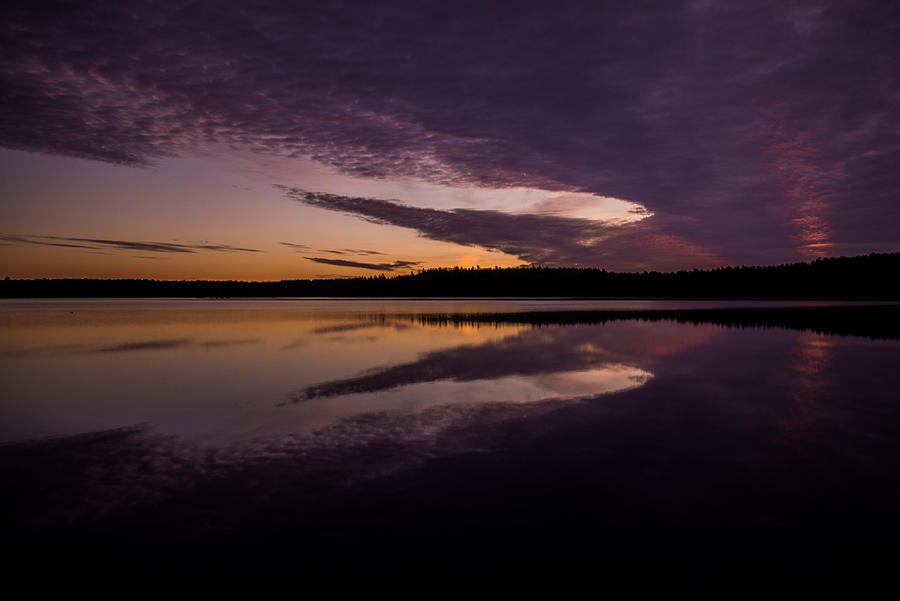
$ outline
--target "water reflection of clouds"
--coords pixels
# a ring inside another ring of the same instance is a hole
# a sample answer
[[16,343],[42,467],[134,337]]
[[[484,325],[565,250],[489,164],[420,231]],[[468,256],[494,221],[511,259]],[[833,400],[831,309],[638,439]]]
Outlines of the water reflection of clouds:
[[0,355],[7,357],[18,357],[34,355],[60,356],[64,355],[122,353],[128,352],[170,350],[178,348],[194,347],[209,349],[254,344],[261,342],[260,338],[244,339],[198,340],[188,338],[160,339],[140,340],[101,345],[82,343],[63,344],[4,350]]
[[[824,357],[835,338],[816,335],[808,330],[857,325],[880,315],[872,309],[816,310],[665,312],[620,312],[501,312],[484,300],[491,313],[451,313],[443,302],[393,305],[382,311],[382,301],[345,301],[315,305],[300,300],[292,310],[251,301],[204,303],[185,301],[139,311],[126,307],[69,312],[82,304],[22,307],[4,313],[5,335],[0,349],[8,401],[0,435],[5,440],[74,433],[135,423],[152,423],[163,432],[235,439],[309,432],[363,414],[380,411],[395,417],[431,409],[442,402],[465,411],[498,403],[524,403],[537,400],[591,397],[644,385],[652,373],[655,391],[670,385],[673,376],[693,379],[700,387],[714,381],[697,375],[722,368],[718,351],[707,367],[683,358],[691,346],[709,347],[715,338],[737,339],[737,327],[773,325],[806,330],[790,340],[807,340],[802,348],[773,342],[787,353],[772,383],[786,399],[827,397],[838,362]],[[756,340],[749,330],[740,340]],[[546,302],[538,306],[556,308],[562,305]]]
[[335,343],[357,343],[361,342],[363,343],[374,342],[381,340],[382,336],[372,335],[350,336],[339,335],[337,336],[332,336],[324,339],[325,341]]
[[787,365],[791,376],[787,384],[786,397],[791,402],[781,414],[783,424],[790,432],[792,437],[796,437],[803,432],[831,423],[837,423],[843,420],[842,411],[833,403],[828,402],[828,396],[832,388],[830,369],[833,361],[834,341],[824,336],[813,334],[805,334],[799,338],[796,345],[791,349],[792,361]]
[[[471,500],[477,527],[486,529],[522,507],[531,508],[514,526],[530,538],[534,527],[556,527],[548,507],[576,518],[567,523],[582,541],[585,526],[604,534],[626,517],[623,540],[647,524],[685,524],[677,540],[693,540],[697,525],[735,517],[750,531],[762,530],[759,549],[770,543],[769,534],[806,537],[837,525],[862,531],[891,522],[896,495],[896,343],[774,329],[735,329],[664,322],[625,322],[507,330],[503,340],[456,341],[444,356],[461,360],[475,349],[463,380],[435,372],[426,380],[373,391],[318,398],[286,407],[272,408],[270,395],[258,414],[234,416],[252,435],[216,440],[147,428],[127,428],[68,438],[6,446],[0,458],[11,502],[0,523],[31,532],[53,531],[63,524],[117,528],[148,516],[166,515],[173,527],[158,536],[166,542],[213,531],[233,536],[234,524],[271,527],[271,532],[325,532],[318,540],[332,540],[332,523],[356,529],[358,515],[381,517],[399,502],[392,524],[407,523],[418,509],[438,517],[426,526],[444,528],[444,513],[433,508],[457,507]],[[301,363],[288,353],[236,352],[258,388],[265,380],[260,371],[280,356],[295,383]],[[343,360],[341,368],[351,370],[348,355],[355,345],[339,345],[333,356],[318,337],[307,337],[313,353]],[[340,502],[342,494],[360,495],[361,514],[350,514]],[[609,396],[596,403],[567,400],[630,390],[627,396]],[[366,376],[416,363],[382,358],[391,365]],[[528,351],[547,344],[549,351],[527,363]],[[228,371],[216,357],[213,372],[220,383]],[[561,358],[540,371],[538,365],[554,352]],[[505,365],[507,374],[487,379],[482,376]],[[332,510],[333,521],[322,523],[320,508]],[[128,355],[146,371],[144,354]],[[440,351],[427,351],[420,360],[440,358]],[[810,519],[786,531],[798,516]],[[383,537],[382,520],[372,531]],[[224,410],[220,403],[204,419]],[[456,333],[425,331],[431,337]],[[325,379],[319,365],[311,373]],[[490,326],[481,335],[497,334]]]
[[320,326],[303,333],[293,340],[280,346],[280,350],[285,351],[303,348],[314,342],[313,336],[323,336],[327,334],[334,334],[315,341],[316,342],[343,343],[374,342],[383,339],[380,335],[346,336],[345,333],[363,330],[381,329],[396,332],[401,332],[417,328],[417,325],[399,321],[386,320],[382,314],[357,316],[361,321]]
[[610,363],[587,370],[528,375],[506,376],[489,379],[459,380],[446,379],[405,385],[375,392],[360,392],[360,401],[369,402],[380,411],[402,410],[417,411],[430,407],[463,404],[526,403],[574,400],[621,392],[639,387],[653,377],[651,373],[629,365]]
[[602,327],[587,325],[522,330],[506,338],[425,353],[416,361],[375,369],[353,377],[334,380],[307,387],[288,396],[289,402],[300,402],[315,399],[367,393],[379,393],[376,403],[388,402],[385,393],[405,388],[404,396],[412,394],[428,398],[442,396],[449,400],[469,399],[475,402],[511,400],[517,402],[564,396],[577,397],[626,389],[643,383],[651,377],[651,373],[633,365],[637,358],[615,351],[602,340]]
[[189,339],[177,339],[175,340],[152,340],[131,342],[91,349],[86,349],[81,352],[96,353],[113,353],[135,351],[169,349],[187,346],[194,342]]
[[412,327],[410,324],[386,321],[375,321],[371,322],[347,323],[318,327],[312,330],[310,334],[319,335],[333,333],[339,333],[364,329],[381,328],[387,328],[399,331],[405,330]]

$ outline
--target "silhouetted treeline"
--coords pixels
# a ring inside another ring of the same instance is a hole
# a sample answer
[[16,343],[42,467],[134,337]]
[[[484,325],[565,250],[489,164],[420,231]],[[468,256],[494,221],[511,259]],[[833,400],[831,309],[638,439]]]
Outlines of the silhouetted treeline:
[[818,259],[811,262],[759,267],[746,266],[672,272],[619,273],[598,269],[530,267],[485,269],[449,268],[430,269],[404,275],[320,280],[289,280],[266,282],[234,281],[173,281],[130,279],[59,279],[7,280],[0,282],[0,297],[14,298],[57,297],[502,297],[515,296],[538,297],[718,298],[815,297],[846,298],[900,298],[900,253]]

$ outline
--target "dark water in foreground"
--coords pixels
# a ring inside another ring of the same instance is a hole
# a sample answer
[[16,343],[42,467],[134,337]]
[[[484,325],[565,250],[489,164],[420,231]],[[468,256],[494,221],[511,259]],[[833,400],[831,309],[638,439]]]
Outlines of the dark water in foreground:
[[702,575],[713,569],[808,573],[837,568],[877,572],[894,565],[900,524],[900,346],[897,307],[811,307],[722,303],[513,301],[208,301],[9,301],[0,305],[0,366],[3,384],[0,426],[0,471],[4,491],[0,531],[22,561],[123,560],[290,565],[395,565],[437,561],[483,565],[506,561],[591,565],[599,571],[659,567]]

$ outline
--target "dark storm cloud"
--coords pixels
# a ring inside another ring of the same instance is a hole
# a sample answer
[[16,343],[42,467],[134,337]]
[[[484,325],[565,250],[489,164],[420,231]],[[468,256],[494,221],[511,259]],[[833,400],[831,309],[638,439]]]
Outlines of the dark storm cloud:
[[[672,268],[683,267],[687,264],[706,265],[721,263],[720,259],[674,236],[655,231],[653,227],[642,222],[623,224],[618,221],[602,221],[551,215],[513,214],[489,210],[457,209],[449,211],[409,206],[396,201],[364,197],[351,197],[280,187],[291,198],[308,205],[357,216],[372,222],[412,229],[430,239],[470,246],[478,246],[507,253],[530,263],[583,266],[603,265],[615,269],[646,267],[650,256],[653,264]],[[366,264],[306,257],[323,263],[360,266]],[[369,268],[385,268],[383,264]]]
[[714,2],[669,0],[660,2],[525,2],[511,10],[504,3],[448,2],[243,3],[143,2],[14,3],[3,9],[0,67],[0,145],[135,165],[215,144],[286,156],[305,156],[362,177],[409,177],[444,183],[580,190],[632,200],[652,210],[655,230],[682,238],[737,260],[777,261],[804,253],[898,247],[900,176],[900,107],[900,3],[868,0]]
[[0,239],[12,245],[23,244],[94,250],[104,249],[168,253],[195,253],[199,251],[234,252],[262,252],[257,249],[244,248],[221,244],[210,244],[206,243],[190,244],[119,240],[31,235],[26,236],[16,235],[0,235]]
[[333,259],[318,257],[303,257],[306,259],[317,263],[338,266],[344,266],[379,271],[391,271],[420,265],[421,262],[413,261],[398,260],[391,263],[370,263],[347,260],[339,259]]

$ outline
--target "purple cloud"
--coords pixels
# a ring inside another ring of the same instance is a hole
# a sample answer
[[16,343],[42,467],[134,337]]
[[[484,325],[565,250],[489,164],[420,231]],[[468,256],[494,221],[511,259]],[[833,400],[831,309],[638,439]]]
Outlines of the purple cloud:
[[722,3],[676,0],[638,4],[618,2],[525,3],[512,12],[503,4],[386,2],[221,4],[202,2],[83,2],[46,7],[30,2],[15,2],[4,9],[0,66],[0,146],[136,165],[216,144],[276,155],[308,157],[360,177],[408,177],[453,185],[518,186],[584,191],[631,200],[653,211],[652,230],[741,262],[777,262],[815,254],[900,249],[899,169],[900,4],[873,0],[758,1]]
[[[623,225],[617,221],[604,221],[540,214],[512,214],[489,210],[457,209],[449,211],[409,206],[396,201],[371,198],[351,197],[306,191],[301,189],[281,187],[288,197],[308,205],[356,216],[374,223],[392,225],[412,229],[430,239],[470,246],[479,246],[516,256],[526,262],[552,266],[596,266],[614,269],[648,268],[655,266],[682,268],[688,265],[712,265],[724,263],[722,259],[677,237],[657,231],[653,226],[640,222]],[[305,257],[319,262],[344,265],[352,262]]]

